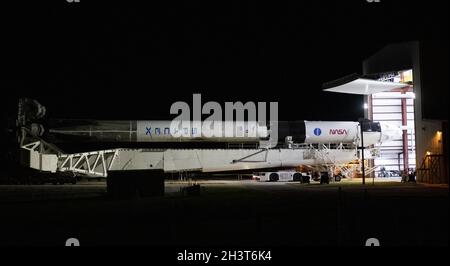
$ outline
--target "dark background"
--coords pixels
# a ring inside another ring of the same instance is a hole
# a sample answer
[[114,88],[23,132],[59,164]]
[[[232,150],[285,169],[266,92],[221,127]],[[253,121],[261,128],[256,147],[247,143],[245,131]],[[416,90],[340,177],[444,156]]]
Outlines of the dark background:
[[[365,0],[351,1],[293,1],[289,4],[276,2],[222,2],[215,5],[187,2],[183,4],[173,2],[163,5],[148,1],[132,2],[123,0],[118,2],[82,0],[79,4],[59,0],[49,3],[42,1],[21,1],[0,4],[1,76],[0,80],[2,121],[15,119],[18,97],[36,98],[46,107],[50,118],[130,119],[169,119],[169,106],[176,101],[183,100],[191,103],[192,93],[202,93],[203,101],[279,101],[280,120],[355,120],[363,115],[363,97],[322,92],[322,83],[356,72],[361,73],[362,61],[389,43],[417,40],[448,40],[448,1],[437,0],[417,1],[382,0],[378,3],[369,3]],[[60,245],[68,235],[82,236],[86,244],[122,243],[143,244],[151,236],[155,244],[161,244],[160,239],[177,244],[177,233],[167,238],[170,227],[179,229],[189,241],[196,238],[198,232],[205,241],[217,241],[214,234],[202,227],[213,225],[225,240],[242,233],[237,239],[251,240],[251,245],[260,240],[295,240],[309,244],[334,244],[337,223],[333,223],[337,208],[335,192],[331,190],[329,199],[320,193],[312,197],[307,193],[281,193],[277,196],[266,191],[237,191],[237,195],[244,195],[243,201],[234,193],[213,194],[212,201],[180,200],[176,205],[169,200],[163,205],[151,200],[136,202],[102,200],[56,201],[4,205],[1,212],[6,218],[2,220],[2,243]],[[347,193],[349,203],[342,214],[348,243],[360,244],[360,238],[380,229],[393,245],[448,244],[448,193],[419,190],[410,194],[388,188],[391,198],[382,190],[380,198],[358,189]],[[285,224],[298,220],[315,226],[306,230],[294,230]],[[227,225],[243,222],[253,226],[256,219],[265,230],[236,226],[237,231]],[[17,142],[11,140],[8,147],[17,153]],[[289,255],[301,257],[303,249],[297,249]],[[146,250],[147,260],[153,260],[152,251]],[[2,168],[10,162],[2,159]],[[189,230],[177,226],[186,223]],[[407,253],[401,258],[417,256]],[[264,203],[252,193],[262,196]],[[163,228],[154,232],[147,228]]]
[[448,40],[448,1],[403,1],[383,0],[379,3],[369,3],[365,0],[355,1],[295,1],[288,3],[230,2],[226,1],[213,5],[206,3],[174,3],[155,5],[154,1],[139,2],[121,1],[117,3],[84,1],[73,3],[62,0],[47,4],[42,1],[21,2],[13,6],[4,4],[0,10],[2,43],[2,77],[0,81],[3,117],[15,117],[17,98],[25,96],[38,99],[47,108],[49,117],[57,118],[128,119],[170,119],[169,108],[173,102],[182,100],[192,104],[192,93],[202,93],[203,101],[279,101],[280,120],[355,120],[363,115],[363,97],[322,92],[322,83],[356,72],[360,74],[362,61],[389,43],[416,40]]

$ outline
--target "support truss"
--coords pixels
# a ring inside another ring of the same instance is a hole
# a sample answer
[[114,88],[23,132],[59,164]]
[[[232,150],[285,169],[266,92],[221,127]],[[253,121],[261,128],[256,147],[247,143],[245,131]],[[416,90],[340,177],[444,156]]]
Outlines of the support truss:
[[106,177],[108,170],[110,170],[115,157],[117,156],[117,150],[105,150],[103,151],[99,151],[82,153],[63,155],[59,156],[58,170],[63,172],[66,171],[92,176]]
[[[111,168],[114,160],[118,153],[118,150],[106,150],[72,154],[66,154],[57,147],[35,136],[31,136],[29,130],[25,128],[22,128],[22,134],[20,140],[20,144],[21,148],[29,152],[28,159],[24,161],[30,167],[38,170],[49,169],[54,169],[51,171],[66,172],[70,172],[95,177],[107,177],[107,173]],[[44,165],[43,158],[47,156],[48,157],[56,158],[51,160],[47,159]]]

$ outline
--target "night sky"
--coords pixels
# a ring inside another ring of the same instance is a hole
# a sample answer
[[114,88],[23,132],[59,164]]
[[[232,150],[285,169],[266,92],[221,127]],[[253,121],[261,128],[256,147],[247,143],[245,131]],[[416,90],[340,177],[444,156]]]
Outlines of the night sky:
[[51,4],[40,2],[1,7],[3,77],[0,81],[3,113],[10,117],[15,111],[17,97],[34,97],[47,107],[50,118],[133,119],[170,119],[169,108],[174,101],[183,100],[191,103],[193,93],[202,93],[203,101],[279,101],[280,120],[354,120],[363,115],[362,97],[321,92],[323,83],[353,73],[361,73],[361,62],[387,44],[408,40],[448,39],[448,1],[402,1],[384,0],[380,3],[368,3],[364,1],[294,1],[290,4],[274,2],[266,4],[252,2],[234,3],[225,1],[218,5],[188,3],[182,4],[156,5],[151,0],[145,5],[132,4],[128,1],[94,3],[83,0],[79,3],[71,3],[61,0]]

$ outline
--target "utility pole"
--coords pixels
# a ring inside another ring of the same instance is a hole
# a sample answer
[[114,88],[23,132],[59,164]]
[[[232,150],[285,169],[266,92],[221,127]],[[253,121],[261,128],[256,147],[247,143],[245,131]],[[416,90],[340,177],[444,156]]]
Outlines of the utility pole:
[[362,183],[364,186],[365,182],[365,167],[364,160],[365,162],[364,155],[364,144],[363,129],[363,125],[364,119],[360,118],[359,121],[360,125],[361,143],[361,158],[362,178]]

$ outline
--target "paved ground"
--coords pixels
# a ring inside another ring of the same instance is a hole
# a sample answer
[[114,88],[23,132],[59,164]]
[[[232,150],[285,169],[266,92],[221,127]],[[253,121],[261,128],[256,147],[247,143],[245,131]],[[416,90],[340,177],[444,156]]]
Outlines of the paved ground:
[[367,238],[376,237],[385,245],[448,245],[448,187],[388,182],[384,178],[373,185],[369,182],[364,186],[357,180],[335,183],[329,185],[288,183],[261,183],[249,180],[241,181],[201,181],[201,196],[184,196],[178,191],[185,183],[172,181],[166,182],[166,197],[114,200],[107,198],[105,182],[85,182],[76,185],[10,186],[0,186],[0,245],[63,245],[68,237],[77,237],[84,245],[135,244],[158,245],[271,245],[362,245]]

